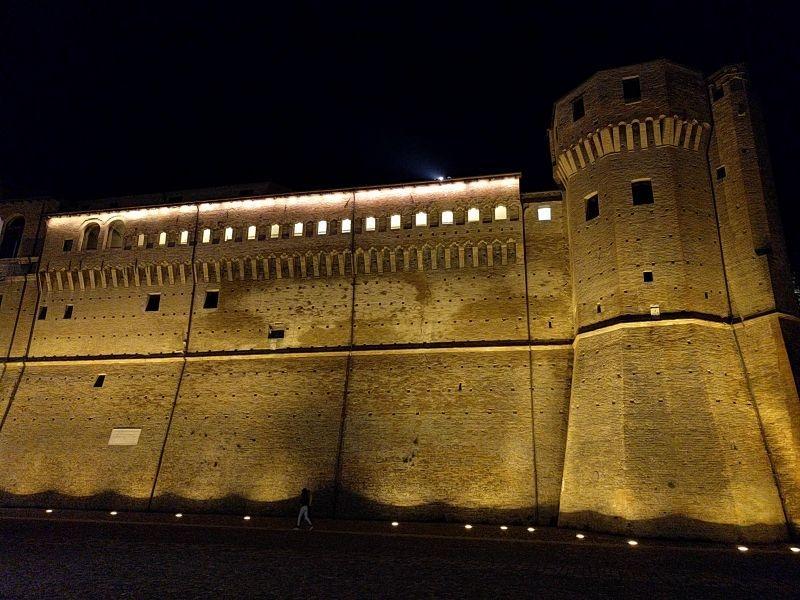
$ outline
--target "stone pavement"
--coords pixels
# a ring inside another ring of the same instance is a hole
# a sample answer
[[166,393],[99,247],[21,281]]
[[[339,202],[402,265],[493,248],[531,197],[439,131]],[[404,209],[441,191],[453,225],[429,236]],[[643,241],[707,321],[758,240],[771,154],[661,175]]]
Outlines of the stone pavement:
[[332,598],[494,597],[578,598],[582,597],[713,598],[755,597],[800,598],[800,553],[790,552],[790,544],[753,547],[743,553],[733,545],[665,541],[639,539],[634,547],[624,538],[585,532],[582,540],[575,531],[559,529],[483,526],[465,529],[463,524],[437,524],[329,521],[316,521],[314,531],[293,531],[288,520],[223,516],[94,513],[69,511],[0,510],[0,598],[188,598],[197,597]]

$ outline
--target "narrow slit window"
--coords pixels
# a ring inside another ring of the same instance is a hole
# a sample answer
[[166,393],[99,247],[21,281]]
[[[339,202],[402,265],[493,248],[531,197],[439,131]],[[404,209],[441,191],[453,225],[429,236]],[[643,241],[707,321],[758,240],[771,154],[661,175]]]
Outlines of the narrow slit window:
[[585,210],[585,215],[586,221],[593,220],[599,216],[599,195],[595,193],[585,198],[586,205]]
[[270,237],[271,239],[275,239],[279,238],[280,234],[280,225],[278,224],[272,224],[270,228]]
[[247,234],[247,240],[255,240],[257,236],[257,229],[255,225],[252,225],[248,227]]
[[454,221],[454,216],[453,211],[448,210],[442,212],[441,217],[441,223],[444,225],[452,225]]
[[293,233],[295,237],[301,237],[303,234],[303,230],[304,226],[302,222],[298,222],[294,224]]
[[624,78],[622,82],[624,101],[627,104],[637,102],[641,100],[641,91],[640,80],[638,76],[630,77]]
[[478,222],[480,218],[480,212],[478,208],[473,207],[468,210],[467,215],[467,222]]
[[601,304],[597,304],[596,307],[596,311],[598,314],[602,313],[602,306]]
[[47,306],[43,306],[39,308],[38,316],[38,320],[45,320],[47,316]]
[[551,221],[551,207],[547,206],[545,207],[541,207],[537,208],[537,217],[539,221]]
[[572,101],[572,116],[573,122],[577,121],[582,118],[585,114],[585,109],[584,100],[583,96],[579,96]]
[[415,218],[415,225],[418,227],[426,227],[428,224],[428,220],[427,213],[421,211],[416,213]]
[[66,305],[63,318],[66,319],[71,319],[73,315],[73,312],[74,306],[69,304],[67,305]]
[[327,221],[323,220],[322,220],[317,223],[317,235],[327,235],[328,231],[328,225]]
[[218,308],[219,294],[219,290],[207,290],[206,293],[203,306],[204,309],[214,309]]
[[211,240],[211,230],[207,228],[203,230],[202,237],[202,243],[209,243]]
[[717,181],[721,181],[725,179],[727,175],[725,166],[719,166],[716,170],[716,177]]
[[365,229],[368,233],[369,232],[375,231],[376,227],[376,218],[371,216],[370,216],[365,219]]
[[148,295],[147,302],[145,310],[147,312],[157,312],[160,307],[160,303],[161,293],[153,293]]
[[494,210],[494,220],[507,220],[507,208],[503,205],[497,205]]
[[352,233],[351,232],[351,219],[343,219],[341,223],[341,233],[346,234]]
[[233,228],[231,227],[226,227],[224,231],[224,241],[229,241],[233,239]]
[[180,235],[180,245],[186,245],[188,244],[189,234],[188,230],[183,230]]
[[101,374],[96,377],[93,387],[98,388],[102,388],[104,385],[106,375],[105,374]]
[[649,179],[644,179],[640,180],[635,180],[631,182],[632,198],[634,205],[654,204],[654,199],[652,185],[652,181]]
[[162,231],[159,235],[159,245],[162,246],[166,245],[167,241],[167,233]]
[[643,274],[643,282],[646,283],[652,283],[654,279],[653,278],[653,272],[651,271],[644,271]]

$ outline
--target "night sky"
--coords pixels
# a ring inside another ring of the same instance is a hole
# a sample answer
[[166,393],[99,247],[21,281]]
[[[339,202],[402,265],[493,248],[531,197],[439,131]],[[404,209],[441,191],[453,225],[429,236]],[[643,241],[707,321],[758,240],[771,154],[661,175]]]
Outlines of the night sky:
[[152,3],[7,0],[0,7],[0,184],[6,197],[43,193],[73,199],[270,180],[297,190],[522,171],[524,190],[554,189],[545,136],[554,101],[599,69],[664,57],[710,73],[726,63],[748,61],[765,111],[779,195],[796,271],[800,265],[800,241],[795,239],[800,210],[791,182],[800,149],[797,114],[800,85],[800,37],[787,4],[760,2],[558,2],[544,9],[536,2],[505,3],[367,2],[359,4],[303,2],[237,4],[233,2],[172,4]]

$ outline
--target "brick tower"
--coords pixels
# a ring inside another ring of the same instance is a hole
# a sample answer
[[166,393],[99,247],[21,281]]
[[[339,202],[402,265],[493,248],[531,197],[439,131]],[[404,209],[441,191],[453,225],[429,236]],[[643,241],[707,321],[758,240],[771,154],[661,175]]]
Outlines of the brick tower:
[[[786,503],[764,425],[732,320],[726,271],[741,273],[741,295],[749,297],[745,282],[754,262],[761,265],[763,297],[750,312],[787,310],[784,294],[772,292],[784,285],[785,256],[766,185],[751,199],[760,203],[762,210],[750,218],[751,231],[772,233],[772,252],[762,261],[752,259],[735,233],[720,229],[712,158],[716,147],[736,155],[729,170],[747,172],[753,178],[741,184],[748,189],[756,184],[753,172],[764,173],[758,152],[738,158],[742,140],[730,127],[713,142],[718,109],[711,113],[707,84],[701,74],[663,60],[600,72],[556,103],[550,136],[555,179],[564,189],[572,275],[575,321],[574,366],[559,523],[614,531],[723,538],[774,539],[786,535]],[[741,248],[734,263],[724,259],[735,243]],[[783,350],[780,326],[769,339]]]

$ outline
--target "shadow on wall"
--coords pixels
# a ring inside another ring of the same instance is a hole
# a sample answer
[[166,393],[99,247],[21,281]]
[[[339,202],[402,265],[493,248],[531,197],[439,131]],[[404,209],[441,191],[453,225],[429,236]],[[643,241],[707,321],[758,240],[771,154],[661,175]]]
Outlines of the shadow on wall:
[[612,516],[590,511],[573,512],[559,515],[558,525],[562,527],[589,530],[624,535],[632,535],[657,538],[661,537],[700,540],[713,540],[727,542],[772,542],[786,540],[788,536],[787,528],[782,524],[767,523],[744,525],[708,522],[676,514],[667,515],[658,518],[637,520],[627,520],[618,516]]
[[[409,521],[494,523],[511,525],[534,522],[534,507],[503,509],[458,507],[443,503],[428,503],[415,506],[401,507],[376,502],[356,493],[344,491],[339,493],[339,509],[334,516],[345,519],[372,520],[397,519]],[[268,502],[254,500],[237,495],[199,500],[171,494],[164,494],[154,497],[151,508],[152,512],[167,512],[178,511],[188,513],[247,514],[254,515],[295,517],[299,506],[300,489],[296,496]],[[89,496],[70,496],[54,490],[27,495],[18,495],[0,491],[0,506],[16,508],[55,508],[70,509],[148,511],[148,498],[134,498],[113,492],[106,492]],[[334,517],[333,505],[334,499],[333,484],[313,490],[312,515],[324,518]]]

